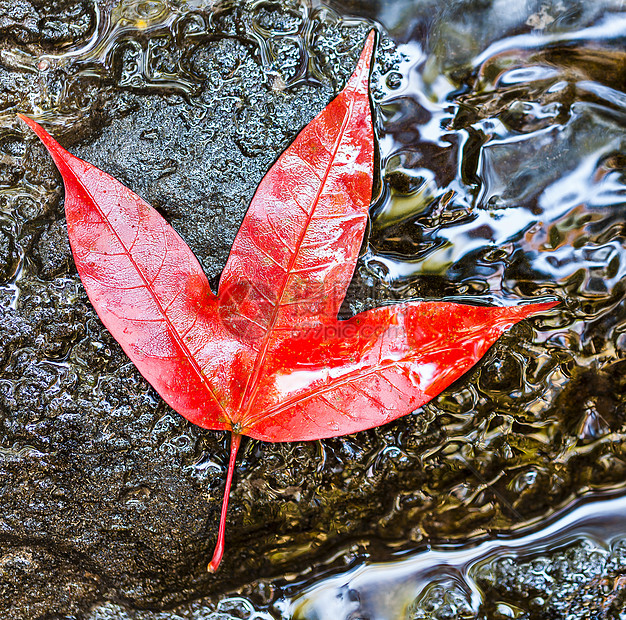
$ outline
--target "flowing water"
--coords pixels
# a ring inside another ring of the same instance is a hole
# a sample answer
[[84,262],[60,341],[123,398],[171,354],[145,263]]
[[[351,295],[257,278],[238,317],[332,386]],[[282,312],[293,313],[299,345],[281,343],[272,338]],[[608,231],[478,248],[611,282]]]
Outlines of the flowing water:
[[[294,574],[269,582],[255,582],[234,595],[201,599],[166,612],[135,612],[130,616],[123,606],[112,604],[99,605],[89,616],[89,620],[228,620],[233,617],[251,620],[276,620],[284,617],[299,620],[336,620],[409,618],[414,620],[536,618],[587,618],[590,611],[608,614],[596,616],[622,620],[625,602],[623,573],[626,568],[626,528],[624,522],[626,497],[619,496],[580,502],[556,515],[528,533],[488,539],[469,545],[443,545],[398,554],[395,560],[376,563],[366,545],[358,554],[355,546],[338,550],[329,565],[342,556],[350,561],[340,570],[323,565]],[[495,586],[508,580],[515,582],[513,587],[499,589]],[[594,596],[595,605],[583,601]]]
[[[541,571],[548,579],[549,564],[545,553],[583,543],[604,558],[612,553],[621,554],[626,543],[623,514],[626,507],[626,498],[620,497],[603,501],[583,504],[560,518],[551,520],[539,530],[524,536],[488,540],[472,547],[450,548],[433,548],[401,557],[394,562],[360,565],[310,586],[291,600],[286,608],[288,617],[317,619],[346,618],[369,618],[373,619],[415,617],[444,617],[445,611],[454,613],[461,617],[473,617],[479,613],[483,598],[482,586],[491,579],[497,579],[497,566],[513,562],[519,564],[531,557],[534,561],[533,572]],[[504,616],[515,611],[502,602],[500,612]],[[592,574],[595,568],[590,561],[585,570]],[[440,616],[433,614],[439,610]]]
[[[551,296],[561,299],[560,308],[507,336],[480,368],[425,407],[403,431],[375,431],[362,451],[364,485],[390,475],[392,500],[379,509],[380,520],[308,562],[306,553],[317,546],[307,539],[299,556],[297,538],[284,546],[303,562],[268,580],[251,575],[249,584],[233,594],[200,599],[169,612],[130,611],[121,603],[98,604],[89,620],[128,618],[346,618],[542,618],[558,594],[515,597],[516,582],[504,593],[493,584],[507,574],[506,562],[538,562],[545,576],[569,548],[582,557],[602,557],[596,580],[624,574],[625,505],[626,473],[626,13],[622,1],[467,2],[453,3],[417,0],[249,2],[249,13],[231,12],[233,3],[204,0],[124,0],[93,6],[93,28],[77,41],[33,57],[4,49],[3,61],[32,75],[50,75],[71,65],[71,78],[30,99],[32,109],[58,128],[89,119],[97,98],[105,89],[189,100],[201,120],[229,104],[228,83],[241,67],[203,72],[195,50],[198,43],[228,37],[255,46],[264,79],[272,90],[287,93],[308,84],[339,88],[347,74],[334,69],[342,53],[341,28],[358,29],[373,23],[381,32],[379,62],[374,71],[372,86],[380,160],[370,229],[346,309],[347,314],[389,299],[440,299],[501,304]],[[2,292],[7,307],[17,307],[22,273],[33,259],[11,245],[30,216],[10,183],[0,225],[0,246],[5,238],[11,259]],[[339,467],[351,454],[331,441],[318,449]],[[3,129],[3,157],[10,157],[16,143],[12,130]],[[48,360],[65,373],[66,348]],[[576,613],[572,596],[553,614]],[[26,186],[26,202],[35,204],[37,185]],[[197,252],[210,271],[206,248]],[[264,152],[248,135],[253,154]],[[277,544],[275,557],[289,554]]]

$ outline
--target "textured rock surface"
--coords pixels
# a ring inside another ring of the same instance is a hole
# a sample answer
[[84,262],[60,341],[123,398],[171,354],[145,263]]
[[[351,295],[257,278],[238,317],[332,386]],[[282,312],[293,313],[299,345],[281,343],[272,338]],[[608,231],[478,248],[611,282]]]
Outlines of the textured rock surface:
[[[289,0],[265,2],[49,2],[0,1],[0,511],[0,608],[5,618],[74,617],[97,601],[114,600],[97,608],[92,618],[118,619],[146,607],[160,609],[285,573],[300,572],[355,539],[413,545],[426,537],[459,539],[520,524],[547,514],[582,492],[624,485],[625,367],[623,210],[566,213],[558,226],[542,229],[538,195],[601,148],[609,134],[614,143],[598,162],[597,175],[623,187],[623,135],[618,118],[598,111],[602,93],[574,104],[578,68],[552,60],[558,75],[524,98],[514,87],[484,85],[503,68],[489,64],[479,82],[467,67],[463,10],[452,12],[430,29],[427,14],[416,20],[417,40],[436,51],[421,72],[434,101],[435,70],[452,73],[462,88],[462,107],[392,96],[406,81],[406,65],[389,40],[382,39],[374,86],[383,152],[391,139],[398,153],[386,152],[369,247],[363,257],[346,312],[370,306],[383,297],[505,294],[512,299],[553,292],[567,298],[559,315],[519,326],[497,344],[478,368],[418,414],[386,427],[322,443],[275,445],[246,442],[232,495],[225,562],[215,578],[204,571],[213,544],[227,457],[227,437],[193,427],[162,403],[100,324],[75,274],[64,226],[62,182],[44,150],[14,119],[16,110],[37,116],[66,147],[119,178],[158,208],[188,242],[215,284],[254,188],[276,156],[341,86],[350,72],[368,25]],[[536,215],[527,228],[496,249],[489,243],[445,269],[394,282],[384,267],[391,256],[416,264],[443,245],[439,235],[479,214],[514,207],[518,201]],[[416,200],[411,220],[386,219],[386,197],[429,195],[429,165],[439,186],[426,205]],[[527,149],[488,143],[499,136],[486,122],[528,138]],[[507,164],[528,158],[532,161],[532,192]],[[590,57],[609,74],[620,66],[614,50]],[[551,151],[534,131],[563,122]],[[186,616],[217,605],[213,599],[179,608]],[[488,30],[475,49],[482,49],[505,32]],[[579,248],[569,264],[560,252],[569,242]],[[593,20],[581,8],[579,26]],[[483,90],[495,88],[489,108]],[[561,277],[558,265],[575,265]],[[550,90],[561,78],[569,87]],[[99,23],[98,44],[89,43]]]
[[485,603],[480,618],[516,617],[530,620],[546,618],[562,619],[573,618],[621,619],[626,608],[626,543],[623,539],[615,542],[609,550],[588,540],[551,554],[542,554],[526,562],[508,559],[494,561],[482,567],[477,576],[478,584],[484,592]]
[[503,620],[510,618],[525,620],[570,620],[580,618],[595,618],[599,620],[621,620],[626,604],[626,542],[619,538],[609,546],[586,540],[563,546],[551,552],[535,552],[531,558],[514,556],[487,561],[471,570],[476,585],[481,591],[483,603],[477,612],[471,607],[467,591],[459,582],[449,578],[443,583],[435,583],[410,607],[407,616],[413,620]]
[[[5,185],[12,190],[3,196],[10,218],[0,232],[1,277],[10,284],[3,290],[2,321],[1,444],[3,575],[6,586],[0,592],[0,607],[16,618],[38,617],[46,613],[69,614],[91,603],[96,596],[120,598],[138,606],[162,606],[248,580],[252,570],[276,571],[292,552],[273,560],[271,553],[286,527],[310,541],[310,518],[320,530],[329,528],[330,504],[321,512],[316,497],[327,473],[319,462],[320,446],[246,446],[229,522],[229,554],[217,578],[206,575],[205,566],[214,542],[226,457],[225,436],[196,429],[166,407],[139,375],[97,319],[76,276],[66,235],[60,179],[44,150],[11,119],[3,137]],[[68,41],[62,29],[82,4],[59,6],[59,20],[43,19],[37,6],[25,3],[7,8],[11,17],[24,16],[22,30],[7,20],[5,33],[12,64],[4,63],[6,118],[16,109],[32,112],[29,101],[50,112],[52,129],[64,144],[125,182],[160,209],[186,239],[215,283],[249,200],[267,168],[300,129],[329,101],[353,67],[367,28],[324,26],[315,41],[333,48],[332,68],[320,54],[318,76],[334,76],[323,84],[286,85],[303,63],[283,46],[270,66],[262,63],[249,21],[258,19],[260,28],[278,33],[267,44],[283,45],[284,33],[299,27],[300,11],[269,5],[251,13],[243,3],[222,11],[176,12],[176,28],[188,32],[180,47],[165,34],[174,9],[137,14],[142,7],[129,3],[98,10],[134,30],[135,38],[115,44],[99,65],[89,51],[64,58],[56,55]],[[297,507],[302,481],[308,478],[305,501]],[[11,279],[19,268],[18,284],[11,286]],[[53,576],[42,588],[42,574]]]

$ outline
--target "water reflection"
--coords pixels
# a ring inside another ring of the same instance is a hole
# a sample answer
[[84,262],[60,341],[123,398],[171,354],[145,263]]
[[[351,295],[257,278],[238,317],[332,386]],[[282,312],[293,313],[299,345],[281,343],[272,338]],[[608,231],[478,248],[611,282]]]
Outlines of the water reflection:
[[[215,620],[245,619],[250,620],[355,620],[397,620],[401,618],[416,620],[473,620],[477,618],[584,617],[585,611],[609,609],[623,593],[619,575],[626,570],[626,540],[623,515],[626,508],[626,497],[607,497],[578,503],[554,517],[540,529],[467,545],[430,547],[414,553],[397,553],[397,559],[385,562],[363,561],[372,555],[366,544],[340,550],[328,562],[333,565],[341,554],[352,559],[347,568],[325,570],[319,567],[314,578],[305,570],[274,581],[259,580],[249,587],[222,597],[219,601],[207,598],[194,601],[165,612],[129,609],[122,604],[106,603],[97,606],[86,616],[86,620]],[[524,616],[529,610],[542,615],[542,608],[553,615]],[[584,603],[576,614],[579,594]],[[592,604],[583,600],[593,594],[595,598]],[[496,586],[508,583],[509,587],[499,591]]]
[[[492,510],[491,494],[511,510],[513,521],[523,522],[528,500],[538,503],[537,488],[567,483],[531,459],[515,465],[515,451],[543,444],[549,451],[561,443],[558,460],[570,463],[585,452],[612,463],[592,479],[600,481],[618,464],[608,455],[599,455],[618,439],[623,418],[624,338],[616,348],[615,335],[626,330],[624,306],[626,187],[624,151],[626,146],[623,48],[626,14],[610,13],[611,3],[571,7],[547,2],[531,11],[496,2],[443,8],[437,17],[428,16],[429,3],[385,3],[385,7],[339,0],[331,5],[348,13],[378,18],[394,35],[402,62],[377,98],[383,179],[380,195],[372,210],[372,238],[362,261],[376,283],[384,282],[393,295],[468,296],[523,298],[551,291],[563,296],[566,309],[557,322],[535,335],[556,357],[540,360],[540,349],[508,353],[507,359],[482,369],[475,394],[465,386],[438,400],[432,411],[459,417],[445,428],[447,459],[457,454],[467,468],[485,482],[486,496],[466,481],[445,488],[452,496],[438,505],[447,504],[451,520],[425,519],[432,533],[453,539],[473,521],[462,522],[467,512],[454,510],[455,500],[478,512]],[[586,531],[609,545],[611,536],[624,535],[623,498],[610,503],[584,507],[538,534],[502,543],[494,540],[462,551],[429,551],[392,564],[363,566],[312,586],[289,610],[298,618],[362,618],[432,617],[415,607],[415,600],[441,598],[455,617],[475,617],[482,598],[471,573],[489,557],[511,552],[536,553],[565,544]],[[504,470],[489,478],[467,463],[478,449],[504,451]],[[480,411],[497,402],[514,415],[497,424],[495,416],[475,433]],[[503,604],[494,617],[516,617],[521,611]],[[519,432],[525,437],[520,444],[509,439]],[[422,454],[421,464],[427,467],[432,454]],[[460,420],[469,413],[475,414],[469,423]],[[612,529],[603,520],[610,514]]]
[[[426,76],[433,58],[446,65],[451,59],[412,53],[418,60],[407,73],[399,92],[389,91],[379,102],[383,120],[380,143],[385,169],[384,187],[374,211],[373,227],[377,233],[364,260],[373,274],[398,290],[407,287],[424,275],[441,275],[448,281],[448,290],[498,293],[513,297],[530,292],[525,285],[523,292],[516,281],[532,278],[536,285],[580,294],[610,292],[624,277],[623,245],[619,231],[625,215],[623,164],[614,163],[624,149],[623,100],[612,41],[620,31],[615,25],[622,17],[613,15],[575,33],[517,35],[493,44],[484,52],[445,75],[449,86],[442,89],[439,75],[437,93],[428,88]],[[608,49],[592,51],[596,62],[614,70],[613,87],[572,76],[572,55],[561,56],[544,48],[572,40],[581,45],[600,36]],[[571,292],[568,280],[581,269],[592,275]],[[410,55],[407,45],[399,45],[400,54]]]
[[[549,559],[537,559],[574,544],[583,544],[597,550],[606,564],[611,552],[619,557],[625,539],[624,516],[626,509],[626,498],[620,497],[597,502],[585,503],[555,520],[540,530],[527,535],[485,541],[475,546],[456,548],[430,548],[392,562],[361,564],[322,580],[297,595],[289,603],[284,616],[296,620],[349,620],[355,618],[374,620],[392,620],[402,618],[476,618],[485,602],[484,588],[490,577],[504,563],[510,562],[518,566],[532,560],[536,568],[538,562],[544,564],[544,571],[549,572]],[[592,567],[588,566],[579,587],[592,577]],[[501,617],[519,617],[504,613],[507,603],[502,601]]]
[[[314,84],[338,91],[350,69],[344,58],[363,38],[345,32],[365,30],[363,17],[382,23],[380,49],[373,81],[382,180],[372,210],[371,234],[361,261],[350,310],[388,298],[423,298],[502,303],[552,294],[562,298],[561,310],[548,319],[522,325],[516,336],[506,337],[475,373],[453,386],[414,417],[358,437],[295,449],[265,445],[241,476],[252,504],[274,486],[275,501],[285,501],[285,517],[262,506],[272,517],[267,529],[251,534],[267,548],[268,564],[299,579],[297,567],[314,561],[313,554],[356,534],[365,536],[368,553],[342,549],[336,553],[349,563],[356,554],[374,562],[398,547],[483,539],[492,531],[506,532],[548,516],[580,494],[624,487],[626,463],[623,455],[626,387],[626,295],[625,18],[621,1],[512,3],[507,1],[442,3],[429,0],[249,2],[247,13],[233,9],[236,3],[205,0],[121,0],[112,6],[97,3],[92,30],[82,39],[54,50],[2,49],[2,62],[33,85],[19,106],[27,105],[57,130],[89,125],[89,137],[103,124],[131,117],[124,160],[163,144],[168,160],[145,155],[140,185],[187,183],[186,171],[207,162],[219,177],[228,166],[214,146],[225,118],[242,127],[238,140],[246,165],[297,131],[289,105]],[[22,147],[12,118],[16,101],[4,110],[0,141],[0,249],[6,269],[0,273],[0,305],[7,314],[18,309],[20,278],[29,278],[33,307],[48,304],[58,318],[60,303],[53,286],[77,287],[59,253],[59,199],[32,169],[11,177]],[[347,590],[322,582],[319,600],[331,598],[337,614],[383,604],[383,583],[401,579],[405,600],[441,598],[472,615],[476,608],[476,584],[459,568],[479,561],[474,553],[505,553],[497,541],[467,550],[427,552],[393,565],[360,569],[341,579],[355,579]],[[78,377],[62,364],[82,370],[81,382],[100,406],[110,375],[86,374],[96,355],[109,359],[110,351],[93,350],[98,339],[50,332],[33,347],[17,344],[0,393],[15,411],[15,393],[27,392],[41,374],[57,404],[41,403],[56,416],[71,398]],[[181,470],[204,482],[220,462],[207,452],[194,455],[186,439],[162,420],[155,428],[166,456],[191,452]],[[170,107],[149,120],[177,117],[190,133],[211,129],[200,138],[160,141],[158,121],[135,142],[130,132],[141,110],[163,101]],[[158,197],[170,214],[185,211],[175,225],[199,227],[192,211],[200,202],[219,201],[221,196],[172,205],[182,192],[165,188]],[[577,535],[565,517],[560,523],[570,538],[551,529],[522,539],[517,548],[541,553],[544,537],[560,545]],[[256,606],[209,602],[191,618],[235,616],[254,617]],[[250,588],[264,601],[275,600],[276,616],[292,613],[255,582]],[[239,78],[259,71],[259,89],[242,92]],[[204,253],[215,252],[212,221],[202,229]],[[617,501],[594,507],[600,520],[623,505]],[[324,515],[312,530],[297,510]],[[12,458],[29,451],[30,443],[16,443]],[[596,523],[590,514],[577,511],[581,523]],[[357,484],[340,478],[348,468]],[[106,618],[124,617],[118,607]],[[381,579],[376,590],[368,575]],[[372,507],[358,505],[366,495]]]

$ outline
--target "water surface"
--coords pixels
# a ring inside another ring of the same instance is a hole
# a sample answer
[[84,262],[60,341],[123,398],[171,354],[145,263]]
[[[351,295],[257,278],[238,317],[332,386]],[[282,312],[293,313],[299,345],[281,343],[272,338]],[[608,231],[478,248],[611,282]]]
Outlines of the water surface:
[[[239,209],[209,210],[201,226],[188,213],[205,209],[193,192],[208,193],[202,200],[220,202],[191,173],[194,163],[208,161],[220,174],[234,165],[214,150],[225,117],[247,129],[235,138],[242,155],[268,165],[292,132],[295,93],[313,113],[342,85],[350,69],[342,62],[372,23],[381,34],[372,83],[380,168],[371,214],[371,228],[344,311],[349,314],[391,299],[444,299],[472,303],[506,304],[554,296],[562,301],[557,310],[519,326],[498,343],[479,367],[415,415],[388,427],[315,446],[250,446],[240,480],[247,502],[260,487],[282,505],[279,521],[288,531],[262,530],[272,578],[249,569],[249,585],[232,595],[207,598],[176,609],[177,617],[419,617],[442,588],[458,593],[457,617],[499,617],[486,610],[478,574],[487,564],[522,553],[531,558],[584,540],[609,554],[626,531],[620,498],[580,504],[581,499],[625,490],[626,313],[625,309],[626,169],[626,15],[620,2],[442,3],[423,1],[250,2],[246,13],[229,3],[122,0],[110,6],[93,5],[93,26],[63,46],[33,54],[3,49],[3,62],[46,88],[32,88],[29,105],[53,130],[83,132],[83,154],[106,161],[107,127],[98,128],[98,113],[117,131],[129,117],[136,126],[150,107],[179,117],[180,134],[200,135],[191,146],[174,136],[160,153],[149,151],[161,127],[143,131],[140,143],[119,144],[115,172],[160,206],[216,280],[246,204],[231,186],[221,190]],[[50,280],[72,300],[78,293],[65,256],[54,252],[63,225],[48,190],[30,177],[22,185],[1,178],[0,246],[10,259],[0,277],[3,309],[17,310],[23,289],[45,301]],[[96,356],[116,359],[104,342],[74,344],[77,336],[44,333],[35,373],[46,375],[52,399]],[[213,450],[201,449],[165,415],[153,427],[168,440],[159,446],[199,482],[221,467]],[[111,604],[96,607],[91,618],[175,618]],[[16,350],[8,378],[0,385],[7,399],[27,386]],[[2,129],[3,156],[10,159],[24,152],[11,124]],[[322,502],[325,517],[308,529],[298,510]],[[238,78],[257,71],[264,88],[242,94]],[[139,486],[128,504],[142,506],[151,493]],[[189,175],[180,172],[180,150],[188,149]],[[133,176],[133,157],[144,156],[144,173]],[[93,376],[93,390],[104,390],[109,379]],[[10,453],[36,449],[25,439]],[[389,590],[397,594],[397,609],[385,603]],[[115,108],[98,107],[108,93]],[[42,239],[36,252],[29,249],[31,238]],[[193,586],[191,599],[209,585]]]

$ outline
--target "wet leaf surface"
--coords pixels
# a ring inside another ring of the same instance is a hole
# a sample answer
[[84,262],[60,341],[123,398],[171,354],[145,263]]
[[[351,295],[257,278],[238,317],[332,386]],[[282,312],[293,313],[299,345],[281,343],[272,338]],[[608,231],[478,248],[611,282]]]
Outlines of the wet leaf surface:
[[234,241],[215,296],[191,249],[151,206],[117,180],[65,150],[43,127],[22,113],[17,115],[42,141],[64,179],[67,230],[74,261],[82,283],[100,319],[144,377],[173,409],[201,428],[231,431],[231,448],[217,543],[208,571],[215,572],[223,558],[225,523],[232,479],[242,435],[273,442],[313,440],[346,435],[386,424],[415,410],[441,392],[478,361],[501,334],[518,321],[552,309],[557,301],[502,307],[482,307],[442,302],[415,302],[372,309],[339,322],[337,318],[362,245],[372,189],[374,148],[369,96],[369,76],[376,33],[370,31],[353,74],[342,91],[299,134],[268,171],[258,187]]

